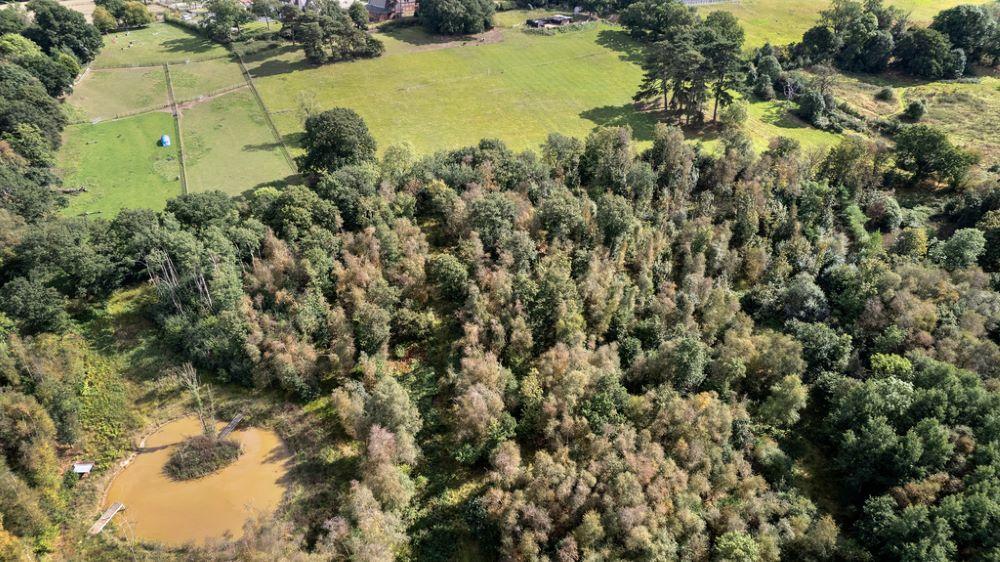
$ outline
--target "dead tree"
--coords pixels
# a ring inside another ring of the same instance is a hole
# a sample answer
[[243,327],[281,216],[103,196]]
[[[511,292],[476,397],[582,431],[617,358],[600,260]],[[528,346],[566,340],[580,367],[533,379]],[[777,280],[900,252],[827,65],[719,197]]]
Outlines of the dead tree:
[[196,411],[203,429],[203,432],[206,437],[214,438],[216,436],[214,399],[210,388],[206,388],[207,400],[203,400],[201,386],[197,372],[191,363],[187,362],[176,369],[176,373],[181,382],[191,393],[195,403]]

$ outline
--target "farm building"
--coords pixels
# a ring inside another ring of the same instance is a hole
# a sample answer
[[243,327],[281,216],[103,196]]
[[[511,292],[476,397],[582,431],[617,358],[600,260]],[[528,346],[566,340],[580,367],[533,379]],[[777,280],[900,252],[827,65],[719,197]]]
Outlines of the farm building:
[[573,19],[572,17],[560,14],[554,15],[546,18],[532,19],[527,20],[526,25],[536,28],[541,28],[558,27],[572,23]]
[[409,17],[414,16],[420,3],[416,0],[369,0],[367,6],[368,11],[372,20],[377,22],[404,17]]

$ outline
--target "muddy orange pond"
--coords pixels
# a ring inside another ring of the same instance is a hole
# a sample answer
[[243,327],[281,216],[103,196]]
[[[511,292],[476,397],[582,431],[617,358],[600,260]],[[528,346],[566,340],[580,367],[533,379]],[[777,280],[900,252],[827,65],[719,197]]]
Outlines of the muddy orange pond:
[[174,447],[185,438],[200,433],[199,421],[189,416],[166,424],[147,437],[135,459],[117,475],[111,484],[104,502],[104,508],[115,502],[122,502],[127,508],[115,518],[115,525],[119,530],[140,540],[175,545],[221,537],[228,531],[234,537],[242,536],[242,526],[248,517],[257,513],[270,513],[276,508],[285,490],[283,482],[288,469],[288,455],[278,436],[270,431],[253,427],[233,432],[230,436],[243,444],[243,453],[234,463],[215,473],[190,481],[175,481],[166,476],[163,469]]

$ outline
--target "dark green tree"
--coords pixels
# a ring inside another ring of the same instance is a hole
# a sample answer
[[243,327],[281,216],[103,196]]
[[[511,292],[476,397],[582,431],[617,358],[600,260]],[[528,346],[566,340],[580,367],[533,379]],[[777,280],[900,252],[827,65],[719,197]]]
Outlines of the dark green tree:
[[448,35],[456,35],[480,33],[493,27],[492,20],[495,8],[493,2],[489,0],[426,0],[420,4],[420,17],[423,24],[430,32]]
[[975,163],[976,158],[961,148],[954,146],[943,131],[924,125],[914,125],[906,128],[896,136],[896,165],[903,170],[911,173],[914,183],[931,177],[954,184],[960,183],[965,177],[971,165]]
[[345,108],[335,108],[306,118],[305,131],[302,143],[306,153],[298,158],[298,166],[303,173],[314,174],[335,170],[340,167],[374,160],[376,153],[376,143],[363,119],[353,110]]
[[100,33],[93,25],[89,24],[81,13],[63,6],[52,0],[31,0],[27,5],[28,10],[33,13],[33,23],[29,28],[24,30],[24,34],[38,44],[50,55],[62,50],[70,50],[82,63],[88,63],[96,56],[102,45],[102,39]]
[[943,78],[955,78],[961,76],[965,69],[965,56],[963,52],[954,49],[946,36],[940,32],[933,29],[917,27],[910,30],[901,38],[895,50],[895,55],[901,67],[909,74],[935,80]]

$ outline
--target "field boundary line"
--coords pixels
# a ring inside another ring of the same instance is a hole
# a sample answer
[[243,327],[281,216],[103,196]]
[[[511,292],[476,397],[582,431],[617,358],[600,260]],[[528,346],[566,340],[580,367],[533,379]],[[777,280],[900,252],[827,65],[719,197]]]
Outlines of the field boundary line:
[[176,103],[180,105],[201,101],[201,100],[219,96],[227,93],[248,87],[247,82],[240,82],[240,83],[227,86],[192,97],[179,100]]
[[293,173],[298,171],[281,135],[276,126],[263,100],[255,86],[251,75],[244,63],[242,56],[237,53],[237,59],[246,81],[264,115],[266,121],[273,134],[282,154]]
[[116,114],[112,117],[105,117],[107,118],[98,117],[91,119],[83,119],[71,121],[67,125],[100,124],[98,123],[110,122],[155,112],[162,111],[171,107],[169,103],[149,108],[144,108],[128,112]]
[[170,105],[174,116],[176,138],[178,145],[178,149],[182,194],[186,195],[189,193],[188,186],[182,130],[181,125],[181,116],[180,111],[175,100],[171,77],[168,64],[164,63],[162,66],[164,71]]
[[[79,119],[71,121],[66,125],[70,126],[73,125],[96,124],[107,122],[111,122],[136,116],[167,110],[173,111],[173,104],[169,102],[161,105],[145,108],[123,113],[119,113],[109,117],[98,117],[90,119]],[[198,102],[204,99],[215,97],[234,91],[249,87],[244,81],[239,83],[227,86],[196,96],[175,101],[178,106],[194,102]]]
[[143,62],[132,64],[120,64],[112,65],[92,66],[91,69],[95,71],[108,70],[121,70],[151,68],[157,68],[163,65],[180,65],[219,60],[231,58],[232,54],[227,54],[212,57],[195,59],[183,59],[159,62],[155,63],[147,63]]

